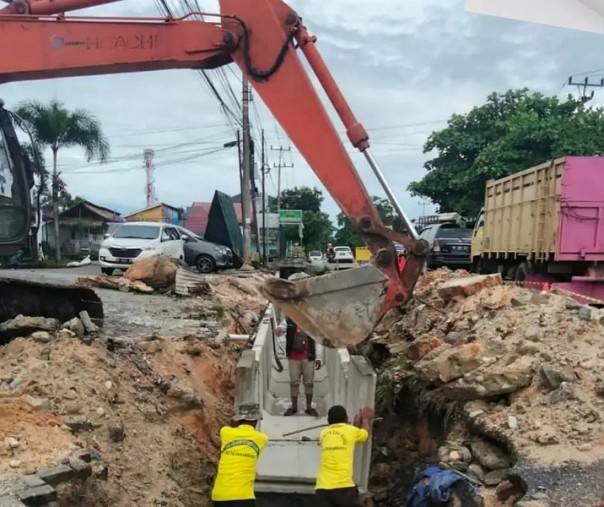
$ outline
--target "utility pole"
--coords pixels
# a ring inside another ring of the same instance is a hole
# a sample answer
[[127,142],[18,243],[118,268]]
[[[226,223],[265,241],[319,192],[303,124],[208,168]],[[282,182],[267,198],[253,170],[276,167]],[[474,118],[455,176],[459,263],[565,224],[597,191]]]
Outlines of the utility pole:
[[244,263],[248,261],[250,252],[251,242],[250,244],[251,235],[249,215],[251,209],[250,202],[251,190],[250,192],[251,168],[250,131],[249,114],[249,85],[245,76],[242,76],[242,86],[243,90],[242,103],[242,110],[243,116],[242,120],[243,134],[243,140],[242,155],[243,159],[242,168],[242,186],[241,190],[242,198],[243,241],[242,255]]
[[[291,151],[291,147],[285,148],[281,147],[277,148],[273,148],[271,145],[271,151],[279,151],[279,163],[274,165],[278,172],[277,177],[277,214],[280,214],[281,208],[281,170],[284,168],[289,168],[293,167],[293,163],[288,165],[288,164],[283,163],[282,156],[283,152],[287,151]],[[281,223],[279,217],[278,235],[279,249],[279,253],[281,257],[286,256],[286,246],[284,237],[283,227]]]
[[573,82],[573,78],[571,75],[568,80],[568,86],[578,86],[581,92],[581,97],[578,99],[584,104],[590,101],[594,98],[594,90],[592,90],[590,95],[587,95],[587,88],[604,88],[604,78],[601,78],[600,83],[589,83],[589,78],[586,76],[583,82]]
[[251,160],[250,167],[251,165],[250,176],[251,193],[252,211],[252,218],[253,236],[255,237],[256,253],[260,256],[260,238],[258,218],[257,200],[258,192],[256,184],[256,168],[255,145],[252,139],[250,143]]
[[266,233],[267,233],[266,223],[267,207],[266,186],[265,184],[266,176],[270,171],[270,167],[266,163],[264,130],[262,130],[261,162],[262,190],[262,248],[263,262],[264,264],[268,263]]
[[145,149],[143,153],[144,157],[144,163],[146,178],[146,184],[145,188],[146,202],[147,207],[151,207],[156,202],[155,193],[154,183],[154,179],[153,175],[154,171],[153,159],[154,155],[154,150],[150,149]]
[[286,168],[293,168],[295,164],[287,164],[283,163],[282,158],[282,152],[291,152],[291,147],[285,148],[281,147],[277,148],[274,148],[271,146],[270,150],[279,152],[279,163],[273,165],[278,170],[277,179],[277,212],[281,211],[281,169]]
[[418,204],[419,205],[422,207],[422,215],[425,215],[426,213],[426,208],[428,204],[427,202],[422,200],[423,201],[419,201]]

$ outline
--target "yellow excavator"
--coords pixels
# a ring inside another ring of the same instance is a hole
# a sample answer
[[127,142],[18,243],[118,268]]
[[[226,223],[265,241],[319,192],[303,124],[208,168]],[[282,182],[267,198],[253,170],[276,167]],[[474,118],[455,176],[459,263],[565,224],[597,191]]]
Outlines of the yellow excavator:
[[[219,0],[220,12],[212,14],[192,12],[181,18],[66,17],[66,12],[116,1],[112,0],[14,0],[0,11],[0,83],[49,78],[171,69],[211,69],[232,63],[237,65],[326,188],[359,232],[371,253],[371,265],[294,281],[272,278],[262,288],[263,294],[317,341],[331,347],[352,346],[365,339],[388,310],[404,305],[409,299],[425,262],[427,243],[421,240],[395,198],[370,150],[369,136],[351,110],[317,48],[317,38],[309,33],[299,14],[282,0]],[[0,320],[21,313],[67,317],[86,308],[93,319],[102,319],[102,308],[96,295],[89,289],[3,280]],[[0,205],[0,248],[11,249],[27,236],[30,226],[30,197],[31,177],[9,121],[9,113],[3,112],[6,151],[11,159],[12,188]],[[407,235],[399,234],[384,225],[301,59],[303,55],[343,124],[351,144],[363,154],[408,231]],[[401,244],[408,252],[406,266],[399,272],[395,244]]]

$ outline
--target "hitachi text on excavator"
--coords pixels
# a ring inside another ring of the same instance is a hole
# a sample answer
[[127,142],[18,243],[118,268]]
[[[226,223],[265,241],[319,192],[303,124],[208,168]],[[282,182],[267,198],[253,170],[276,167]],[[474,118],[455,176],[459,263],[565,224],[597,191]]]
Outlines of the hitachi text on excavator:
[[[0,83],[51,78],[172,69],[210,69],[235,62],[325,187],[361,234],[373,257],[372,265],[293,282],[276,278],[267,280],[262,293],[319,342],[332,347],[351,346],[365,339],[388,310],[404,305],[409,299],[424,264],[427,248],[402,210],[371,153],[368,134],[352,112],[316,47],[316,37],[309,34],[299,15],[281,0],[220,0],[220,14],[193,12],[182,18],[133,18],[66,16],[67,12],[112,2],[117,0],[14,0],[0,12],[0,26],[3,42],[0,46]],[[302,52],[345,127],[350,141],[365,156],[406,228],[407,235],[399,234],[384,226],[359,175],[298,55]],[[11,163],[13,185],[9,196],[3,195],[0,204],[0,248],[19,244],[28,234],[30,221],[29,180],[25,163]],[[409,252],[403,272],[399,272],[394,242],[402,244]],[[10,297],[11,288],[4,283],[2,298]],[[13,148],[11,158],[23,160]],[[199,14],[213,22],[198,20]],[[26,290],[22,281],[19,290]]]

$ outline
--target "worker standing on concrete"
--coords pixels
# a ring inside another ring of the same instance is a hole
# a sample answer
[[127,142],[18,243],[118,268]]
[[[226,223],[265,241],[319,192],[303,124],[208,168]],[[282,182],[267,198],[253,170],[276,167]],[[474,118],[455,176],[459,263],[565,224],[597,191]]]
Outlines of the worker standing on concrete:
[[[288,365],[290,381],[290,391],[292,406],[285,411],[284,416],[295,415],[298,411],[298,400],[300,392],[300,381],[303,381],[306,400],[306,414],[315,417],[319,417],[316,409],[312,407],[314,388],[315,371],[321,368],[323,350],[322,346],[318,344],[291,319],[287,318],[275,329],[276,336],[281,336],[285,331],[286,339],[286,356],[288,360]],[[292,281],[311,277],[305,273],[296,273],[287,278]]]
[[218,507],[254,507],[255,501],[254,486],[257,462],[268,441],[267,435],[255,429],[258,422],[261,418],[259,408],[255,406],[240,406],[230,426],[226,426],[220,429],[221,451],[217,473],[211,496],[213,504]]
[[328,420],[329,426],[321,431],[320,437],[321,459],[315,489],[321,505],[325,507],[361,507],[361,503],[358,489],[353,480],[353,466],[355,445],[367,441],[369,437],[369,430],[374,411],[369,407],[363,408],[355,418],[354,423],[350,425],[346,409],[342,406],[337,405],[330,408],[328,412]]

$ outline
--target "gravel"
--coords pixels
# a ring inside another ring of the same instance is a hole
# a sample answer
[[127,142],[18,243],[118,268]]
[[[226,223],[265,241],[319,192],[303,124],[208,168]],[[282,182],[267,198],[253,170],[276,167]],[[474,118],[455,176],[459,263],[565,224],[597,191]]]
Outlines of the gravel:
[[514,466],[514,472],[522,476],[529,486],[528,492],[523,500],[539,500],[544,502],[550,507],[567,507],[573,505],[579,507],[594,507],[604,496],[604,460],[588,465],[580,465],[568,464],[554,468],[544,468],[530,461],[521,461]]

